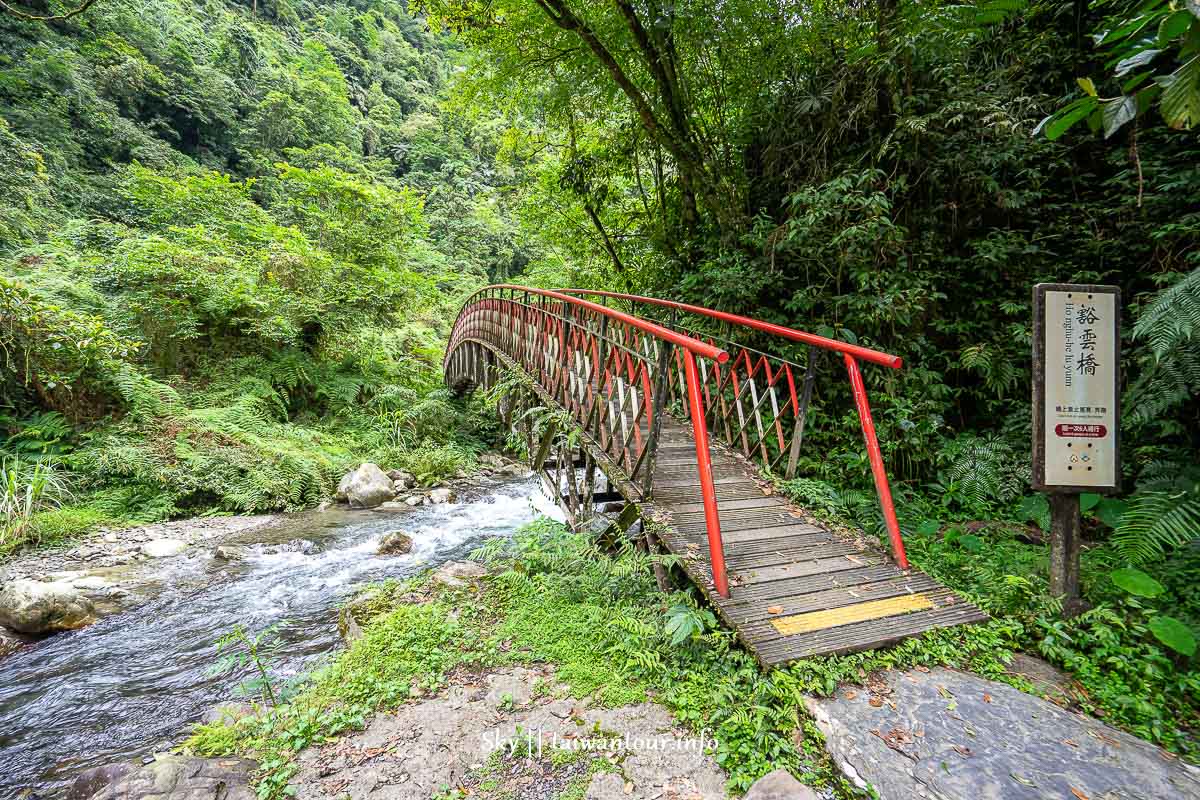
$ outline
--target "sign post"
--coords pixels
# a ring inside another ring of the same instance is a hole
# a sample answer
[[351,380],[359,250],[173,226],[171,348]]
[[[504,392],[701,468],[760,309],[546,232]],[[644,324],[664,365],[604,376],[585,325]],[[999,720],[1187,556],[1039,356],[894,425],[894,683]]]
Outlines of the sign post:
[[1118,287],[1080,284],[1037,284],[1033,291],[1033,489],[1048,494],[1051,514],[1050,594],[1064,598],[1064,611],[1071,615],[1079,610],[1080,492],[1109,493],[1119,491],[1121,472],[1119,438],[1120,334],[1120,291]]

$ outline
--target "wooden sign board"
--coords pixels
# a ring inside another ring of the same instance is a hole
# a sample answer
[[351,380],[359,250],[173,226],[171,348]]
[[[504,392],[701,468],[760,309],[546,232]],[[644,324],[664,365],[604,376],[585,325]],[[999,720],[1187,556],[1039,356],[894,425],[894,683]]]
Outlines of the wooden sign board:
[[1039,284],[1034,287],[1033,372],[1033,489],[1049,493],[1118,492],[1121,472],[1119,423],[1120,351],[1120,288],[1097,285]]

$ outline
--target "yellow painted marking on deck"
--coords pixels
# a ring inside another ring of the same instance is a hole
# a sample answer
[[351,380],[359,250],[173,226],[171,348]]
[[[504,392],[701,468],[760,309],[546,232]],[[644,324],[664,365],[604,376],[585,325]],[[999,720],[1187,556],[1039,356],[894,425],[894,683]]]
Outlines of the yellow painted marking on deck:
[[785,636],[836,627],[843,625],[930,609],[934,607],[933,603],[926,595],[918,593],[893,598],[871,601],[833,609],[795,615],[770,621],[778,633]]

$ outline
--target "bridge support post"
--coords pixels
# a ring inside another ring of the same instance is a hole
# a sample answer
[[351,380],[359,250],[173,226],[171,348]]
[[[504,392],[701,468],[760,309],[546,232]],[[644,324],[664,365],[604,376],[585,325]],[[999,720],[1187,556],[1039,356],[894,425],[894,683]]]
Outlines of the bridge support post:
[[724,559],[723,546],[715,487],[713,479],[709,439],[695,356],[693,352],[685,352],[684,357],[685,377],[696,452],[699,482],[703,501],[713,580],[717,593],[726,598],[730,596]]
[[854,401],[858,412],[880,505],[889,537],[893,557],[901,569],[908,569],[908,563],[896,515],[884,464],[863,380],[856,359],[848,354],[843,354],[852,388]]

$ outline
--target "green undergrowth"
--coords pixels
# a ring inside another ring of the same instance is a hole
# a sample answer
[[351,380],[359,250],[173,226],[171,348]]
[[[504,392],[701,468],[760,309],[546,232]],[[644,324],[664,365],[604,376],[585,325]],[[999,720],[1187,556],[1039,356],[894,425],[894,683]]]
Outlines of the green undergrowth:
[[[573,696],[609,706],[653,700],[666,706],[687,728],[707,732],[719,743],[713,756],[729,774],[729,789],[742,792],[765,773],[782,766],[807,781],[849,797],[850,789],[832,767],[804,707],[805,694],[831,694],[840,682],[862,680],[875,670],[920,664],[957,666],[1001,679],[1018,632],[1006,621],[933,632],[888,650],[842,657],[810,659],[786,669],[764,672],[690,592],[660,593],[654,582],[648,556],[631,547],[613,555],[603,553],[581,536],[544,520],[522,531],[510,542],[496,541],[477,555],[493,564],[493,575],[477,590],[447,590],[419,580],[375,586],[369,599],[356,604],[364,621],[364,635],[312,676],[280,706],[233,725],[199,725],[184,747],[204,755],[248,753],[259,759],[263,772],[259,795],[270,798],[284,791],[297,751],[363,724],[370,713],[391,708],[444,686],[457,667],[487,668],[526,663],[550,663]],[[428,599],[414,604],[414,593]]]

